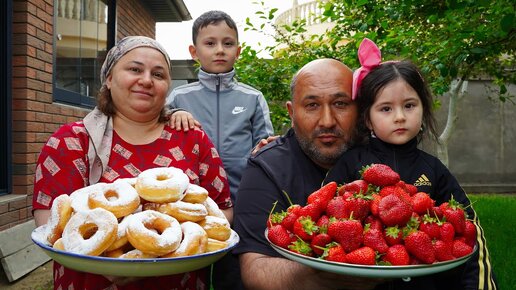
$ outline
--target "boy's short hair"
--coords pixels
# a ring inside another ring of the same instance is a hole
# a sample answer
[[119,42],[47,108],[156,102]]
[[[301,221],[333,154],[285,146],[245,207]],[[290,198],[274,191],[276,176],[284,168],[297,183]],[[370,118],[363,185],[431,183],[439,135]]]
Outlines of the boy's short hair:
[[193,44],[196,45],[196,39],[200,30],[201,29],[207,27],[208,25],[221,23],[221,21],[225,21],[228,26],[236,32],[237,40],[238,42],[238,31],[237,26],[234,20],[226,13],[222,11],[216,10],[213,10],[206,12],[199,16],[194,22],[192,28],[192,36]]

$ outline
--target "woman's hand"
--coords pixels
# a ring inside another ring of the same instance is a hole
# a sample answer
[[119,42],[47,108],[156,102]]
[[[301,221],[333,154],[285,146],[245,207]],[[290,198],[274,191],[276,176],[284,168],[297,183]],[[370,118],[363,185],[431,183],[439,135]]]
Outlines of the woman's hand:
[[192,114],[186,111],[180,110],[182,111],[177,111],[173,113],[170,117],[169,124],[172,129],[177,129],[175,130],[180,131],[182,129],[186,132],[196,127],[201,128],[201,124],[195,119],[194,118]]

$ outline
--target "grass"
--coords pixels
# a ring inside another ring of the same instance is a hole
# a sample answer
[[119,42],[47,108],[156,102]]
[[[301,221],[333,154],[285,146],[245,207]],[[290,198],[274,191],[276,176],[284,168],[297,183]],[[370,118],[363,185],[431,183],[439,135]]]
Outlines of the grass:
[[515,221],[516,205],[516,195],[494,194],[469,194],[469,197],[478,216],[482,227],[484,230],[488,248],[490,252],[493,269],[498,282],[499,289],[510,289],[516,285],[516,276],[512,273],[516,267],[516,249],[514,243],[516,235],[516,227],[511,223]]

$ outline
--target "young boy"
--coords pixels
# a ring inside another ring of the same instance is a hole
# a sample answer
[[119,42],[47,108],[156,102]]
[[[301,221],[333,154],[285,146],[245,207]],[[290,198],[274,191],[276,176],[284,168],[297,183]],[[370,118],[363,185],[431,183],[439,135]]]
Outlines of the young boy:
[[[235,71],[233,66],[240,53],[237,27],[233,19],[227,14],[221,11],[209,11],[198,17],[194,22],[192,29],[192,36],[193,44],[189,46],[189,51],[193,59],[199,62],[200,68],[198,75],[199,81],[177,87],[167,98],[167,103],[170,107],[183,109],[192,114],[202,127],[214,144],[223,162],[229,180],[231,195],[233,202],[244,170],[253,147],[261,140],[273,134],[273,129],[269,114],[269,109],[263,94],[259,91],[245,84],[240,83],[235,80]],[[213,276],[213,286],[217,289],[243,289],[241,282],[237,256],[229,254],[214,265]]]

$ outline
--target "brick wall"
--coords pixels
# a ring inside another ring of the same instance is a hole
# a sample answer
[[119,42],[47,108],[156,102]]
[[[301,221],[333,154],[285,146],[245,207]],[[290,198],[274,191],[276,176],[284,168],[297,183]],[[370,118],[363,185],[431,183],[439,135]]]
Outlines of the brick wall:
[[[34,169],[40,150],[51,134],[63,124],[78,120],[88,113],[87,109],[54,103],[52,93],[53,45],[53,33],[54,11],[53,0],[37,0],[21,1],[15,0],[13,4],[13,69],[12,94],[13,138],[12,142],[13,154],[13,174],[12,178],[13,190],[11,194],[0,197],[0,231],[32,219],[32,198]],[[143,35],[155,38],[155,21],[144,6],[142,1],[129,0],[127,1],[117,1],[118,5],[117,9],[118,39],[128,35]]]

